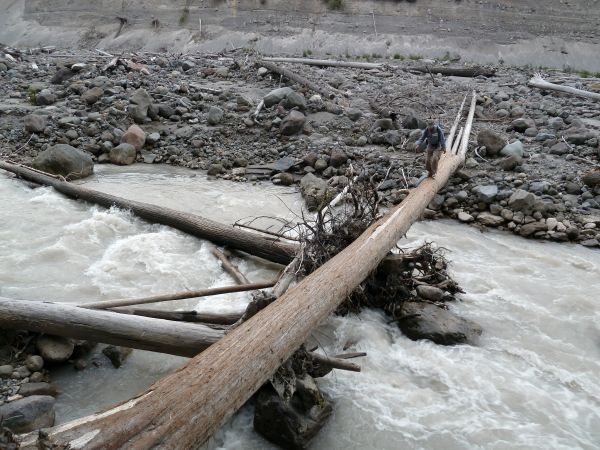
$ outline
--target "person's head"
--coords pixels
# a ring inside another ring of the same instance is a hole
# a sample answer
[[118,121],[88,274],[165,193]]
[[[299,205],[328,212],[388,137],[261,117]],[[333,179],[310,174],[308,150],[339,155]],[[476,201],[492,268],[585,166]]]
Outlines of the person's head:
[[427,128],[430,130],[428,131],[433,131],[435,127],[435,123],[434,120],[428,120],[427,123]]

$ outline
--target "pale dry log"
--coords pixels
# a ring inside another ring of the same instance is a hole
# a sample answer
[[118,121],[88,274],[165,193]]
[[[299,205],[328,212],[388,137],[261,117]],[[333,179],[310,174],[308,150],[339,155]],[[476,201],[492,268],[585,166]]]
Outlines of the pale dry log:
[[219,260],[224,271],[230,275],[234,280],[237,284],[241,285],[246,284],[250,284],[250,282],[237,266],[235,266],[223,252],[213,245],[211,244],[209,247],[211,253]]
[[311,353],[311,359],[315,362],[320,366],[324,368],[332,368],[349,371],[360,372],[362,367],[354,363],[347,361],[344,359],[334,357],[330,357],[316,353]]
[[113,312],[90,310],[63,304],[11,299],[0,297],[0,328],[23,330],[111,344],[126,347],[189,357],[193,357],[223,337],[223,332],[198,324],[179,323],[173,327],[173,322],[166,320],[121,314]]
[[560,85],[548,82],[544,79],[540,73],[536,73],[535,75],[528,83],[529,86],[544,90],[549,90],[554,91],[561,92],[597,101],[600,100],[600,94],[579,89],[567,86]]
[[26,180],[40,184],[51,186],[59,192],[70,197],[83,200],[109,208],[113,206],[129,210],[138,216],[148,221],[173,227],[191,235],[222,245],[227,245],[276,263],[287,264],[293,259],[298,246],[291,243],[278,242],[267,239],[262,236],[219,223],[196,215],[150,204],[130,200],[96,191],[31,170],[27,167],[6,162],[0,160],[0,168],[13,173]]
[[321,86],[294,72],[271,63],[264,60],[262,60],[257,63],[259,64],[269,70],[269,71],[277,73],[288,79],[304,86],[328,99],[333,99],[335,95],[332,90]]
[[104,309],[127,306],[155,303],[202,297],[212,296],[238,292],[251,291],[268,288],[274,286],[275,281],[270,281],[266,282],[239,285],[218,287],[192,291],[185,291],[177,293],[130,299],[119,299],[85,303],[77,306],[87,309]]
[[[86,449],[147,449],[151,448],[180,449],[198,448],[267,381],[282,363],[288,359],[309,336],[312,330],[325,320],[339,305],[377,266],[418,218],[439,190],[464,160],[463,145],[457,155],[448,152],[441,157],[436,179],[428,178],[410,193],[404,201],[371,226],[354,242],[275,301],[229,333],[225,337],[191,360],[185,367],[155,383],[146,393],[104,413],[75,421],[47,431],[50,438],[59,445],[83,444]],[[37,433],[25,437],[24,448],[36,448]],[[468,142],[469,134],[464,132],[463,140]],[[475,94],[470,109],[475,110]],[[448,142],[448,147],[452,148],[454,142]]]
[[491,77],[495,75],[496,71],[495,69],[477,66],[469,67],[457,67],[435,66],[424,66],[420,67],[411,67],[406,70],[426,73],[441,74],[447,76],[470,77],[475,77],[481,75],[487,77]]
[[320,59],[301,58],[265,57],[262,61],[285,63],[300,64],[324,67],[339,67],[348,68],[371,69],[380,69],[385,67],[384,64],[378,63],[359,62],[349,61],[326,60]]

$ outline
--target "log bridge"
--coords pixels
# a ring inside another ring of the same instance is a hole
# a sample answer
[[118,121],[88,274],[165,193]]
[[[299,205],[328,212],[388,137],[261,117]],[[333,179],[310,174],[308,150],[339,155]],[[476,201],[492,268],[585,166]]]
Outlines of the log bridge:
[[[60,448],[81,449],[191,449],[202,445],[245,403],[306,340],[309,336],[377,266],[422,214],[437,192],[464,161],[469,142],[477,98],[474,91],[468,115],[462,128],[464,99],[447,139],[448,151],[442,156],[435,179],[427,178],[411,191],[404,201],[367,229],[359,238],[333,258],[286,292],[292,271],[286,269],[273,289],[279,298],[243,322],[237,317],[200,317],[206,324],[180,323],[174,328],[170,319],[183,320],[194,312],[174,313],[177,317],[135,309],[122,310],[124,306],[211,294],[210,290],[174,294],[144,299],[102,302],[77,306],[0,298],[0,326],[88,339],[192,357],[180,370],[161,379],[141,394],[113,408],[45,430],[47,437]],[[30,181],[51,186],[66,195],[109,207],[115,205],[128,209],[146,220],[162,223],[211,241],[229,246],[275,262],[294,265],[297,246],[218,224],[199,217],[99,193],[10,162],[0,161],[0,167]],[[38,432],[19,436],[22,449],[38,449]],[[273,281],[258,285],[237,284],[231,288],[236,291],[272,287]],[[237,325],[226,332],[211,324],[230,324],[237,320]],[[238,274],[234,276],[240,284],[247,281]],[[345,362],[346,367],[338,360],[340,368],[355,370]]]

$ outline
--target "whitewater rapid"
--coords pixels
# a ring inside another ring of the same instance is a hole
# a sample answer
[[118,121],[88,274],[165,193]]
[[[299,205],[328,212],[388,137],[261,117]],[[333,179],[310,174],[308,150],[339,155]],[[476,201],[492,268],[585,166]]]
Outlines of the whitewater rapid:
[[[401,245],[416,245],[426,239],[448,249],[452,273],[467,293],[451,307],[455,312],[480,324],[485,330],[477,346],[441,347],[425,341],[411,342],[378,311],[366,311],[358,316],[332,318],[312,335],[327,353],[364,350],[369,356],[361,360],[362,373],[335,372],[319,381],[335,403],[333,416],[313,444],[313,449],[600,449],[600,307],[600,252],[573,245],[536,242],[494,232],[486,233],[449,221],[416,223]],[[231,284],[202,241],[166,227],[148,224],[119,209],[108,210],[68,199],[45,187],[33,190],[2,172],[0,176],[0,295],[13,298],[78,302],[154,294]],[[181,169],[135,166],[124,168],[103,168],[87,185],[92,188],[133,199],[170,206],[229,223],[245,217],[263,215],[292,219],[301,207],[298,197],[290,188],[207,180],[202,174]],[[52,377],[63,393],[57,399],[57,418],[60,423],[90,413],[133,395],[184,363],[186,359],[134,350],[121,369],[116,370],[100,355],[93,356],[100,366],[91,365],[81,373],[65,367]],[[224,449],[274,449],[252,430],[252,407],[248,404],[217,433],[206,447]],[[170,307],[208,311],[242,311],[249,297],[244,293],[207,299],[175,301]],[[242,270],[252,281],[271,279],[279,267],[253,259],[237,259]]]

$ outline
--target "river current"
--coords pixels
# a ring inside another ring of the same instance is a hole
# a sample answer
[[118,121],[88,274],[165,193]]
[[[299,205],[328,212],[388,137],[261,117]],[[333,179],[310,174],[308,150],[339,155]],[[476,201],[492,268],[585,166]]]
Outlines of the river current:
[[[365,311],[358,316],[329,318],[312,336],[328,354],[337,353],[350,342],[352,351],[365,351],[369,355],[361,360],[362,373],[335,371],[318,382],[334,402],[334,415],[312,444],[314,449],[600,449],[600,253],[580,246],[537,242],[495,232],[486,233],[449,221],[416,223],[400,245],[412,246],[429,239],[448,250],[452,273],[467,293],[452,306],[453,311],[480,324],[485,330],[477,346],[441,347],[426,341],[413,342],[405,337],[377,311]],[[164,226],[148,224],[119,209],[106,209],[68,199],[47,188],[32,189],[0,172],[0,296],[22,299],[63,301],[73,303],[198,289],[232,283],[202,241]],[[268,215],[291,219],[301,208],[298,196],[288,188],[207,180],[202,174],[185,170],[135,165],[127,168],[99,167],[95,178],[84,181],[88,187],[128,198],[164,205],[228,223],[250,216]],[[115,369],[98,353],[92,358],[100,363],[78,373],[68,366],[52,375],[62,393],[57,399],[57,419],[59,423],[94,412],[136,394],[167,373],[185,363],[186,359],[135,350],[120,369]],[[252,430],[252,406],[243,407],[206,445],[211,449],[266,449],[274,448]],[[174,302],[160,308],[195,309],[202,311],[242,311],[248,299],[247,294],[239,294]],[[280,267],[254,259],[238,259],[239,268],[253,281],[271,279]]]

